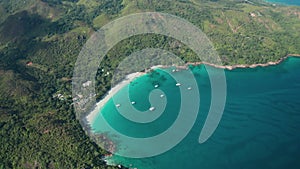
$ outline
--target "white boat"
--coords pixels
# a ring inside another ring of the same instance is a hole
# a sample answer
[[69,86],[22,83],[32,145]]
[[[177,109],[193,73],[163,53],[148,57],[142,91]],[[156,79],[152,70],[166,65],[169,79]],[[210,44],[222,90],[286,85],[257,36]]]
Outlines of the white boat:
[[191,87],[186,88],[189,90],[190,90],[193,88]]
[[181,86],[181,84],[180,83],[176,83],[176,86]]
[[158,88],[160,86],[157,84],[153,87]]
[[162,94],[159,96],[162,98],[165,96]]
[[131,103],[132,105],[136,104],[136,102],[132,101]]
[[173,69],[172,72],[174,73],[175,72],[179,72],[179,69]]
[[118,109],[121,105],[120,104],[116,104],[116,106]]
[[149,109],[150,111],[154,111],[155,109],[155,107],[150,107]]

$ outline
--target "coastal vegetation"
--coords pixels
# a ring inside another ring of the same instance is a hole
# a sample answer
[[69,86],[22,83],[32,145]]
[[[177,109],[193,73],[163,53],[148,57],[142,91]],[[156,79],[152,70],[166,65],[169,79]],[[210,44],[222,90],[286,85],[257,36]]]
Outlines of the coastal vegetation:
[[[235,0],[137,0],[29,0],[25,1],[11,0],[0,2],[0,159],[0,168],[114,168],[106,165],[102,158],[107,152],[98,147],[85,133],[75,116],[71,94],[71,81],[73,70],[78,54],[89,37],[99,28],[110,21],[125,15],[138,12],[153,11],[168,13],[184,18],[199,27],[211,40],[225,65],[264,63],[271,61],[276,61],[289,54],[300,54],[300,7],[272,5],[258,0],[249,1]],[[100,66],[96,79],[96,96],[99,101],[111,87],[110,83],[115,69],[122,59],[134,52],[146,48],[160,48],[170,51],[179,56],[186,62],[200,62],[192,50],[175,39],[159,35],[147,34],[132,37],[120,42],[109,52]]]

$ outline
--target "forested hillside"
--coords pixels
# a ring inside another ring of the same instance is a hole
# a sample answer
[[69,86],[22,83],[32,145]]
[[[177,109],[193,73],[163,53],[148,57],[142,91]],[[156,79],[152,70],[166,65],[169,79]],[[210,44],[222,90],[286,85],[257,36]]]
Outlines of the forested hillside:
[[[237,64],[263,63],[276,60],[288,54],[300,53],[300,7],[272,5],[259,0],[247,1],[235,0],[80,0],[3,0],[0,3],[0,168],[109,168],[101,159],[103,155],[107,153],[100,148],[87,137],[76,118],[72,105],[71,90],[71,80],[74,66],[77,57],[82,47],[90,36],[103,25],[119,17],[138,12],[153,11],[168,13],[184,18],[202,29],[212,41],[224,64],[230,65]],[[171,45],[179,42],[174,39],[158,35],[149,34],[132,37],[121,42],[109,52],[99,70],[103,69],[107,72],[111,72],[109,76],[99,71],[97,78],[97,98],[99,99],[109,90],[111,77],[114,69],[123,58],[133,52],[148,47],[159,47],[173,52],[186,61],[198,61],[193,52],[184,45]]]

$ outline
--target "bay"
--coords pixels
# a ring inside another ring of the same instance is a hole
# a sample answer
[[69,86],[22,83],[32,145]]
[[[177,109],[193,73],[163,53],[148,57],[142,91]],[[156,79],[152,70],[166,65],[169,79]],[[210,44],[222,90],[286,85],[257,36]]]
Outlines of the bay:
[[[227,85],[227,97],[225,109],[222,118],[218,127],[212,136],[204,144],[199,144],[198,139],[210,106],[211,96],[211,86],[205,65],[194,66],[190,67],[196,79],[200,95],[200,106],[198,116],[193,127],[186,137],[177,145],[170,150],[157,156],[146,158],[127,158],[119,156],[114,156],[107,160],[111,163],[124,165],[128,167],[143,169],[192,168],[214,169],[215,168],[229,169],[236,168],[250,169],[259,168],[272,168],[276,169],[287,168],[300,168],[300,131],[300,59],[295,57],[290,57],[280,64],[275,66],[251,68],[240,68],[229,71],[225,70]],[[176,85],[176,81],[171,75],[171,69],[158,69],[153,72],[140,77],[129,84],[129,93],[130,99],[137,102],[134,106],[137,110],[144,111],[148,110],[150,106],[149,97],[149,93],[153,90],[155,85],[159,84],[158,88],[164,92],[167,99],[168,99],[165,111],[158,119],[150,123],[141,124],[130,121],[118,113],[118,108],[116,108],[116,102],[122,102],[122,98],[127,89],[124,88],[117,93],[115,98],[108,101],[101,111],[101,114],[105,119],[116,131],[132,137],[140,138],[144,138],[159,134],[166,130],[171,126],[178,115],[178,111],[180,107],[180,92]],[[93,132],[98,133],[108,132],[99,121],[99,115],[94,121],[92,125]],[[117,142],[117,138],[111,137],[116,143],[120,151],[130,151]],[[177,76],[184,76],[184,71],[176,72]]]

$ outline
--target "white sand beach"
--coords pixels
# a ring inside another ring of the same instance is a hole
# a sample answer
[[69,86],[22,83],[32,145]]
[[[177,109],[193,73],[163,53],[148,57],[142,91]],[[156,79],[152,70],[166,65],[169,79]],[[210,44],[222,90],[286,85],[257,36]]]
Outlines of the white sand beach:
[[119,83],[111,89],[105,97],[97,103],[94,109],[88,114],[86,118],[88,123],[90,124],[94,121],[98,114],[100,110],[110,99],[111,98],[121,89],[132,81],[136,78],[140,76],[146,74],[143,72],[135,72],[137,73],[133,73],[126,76],[126,79]]

